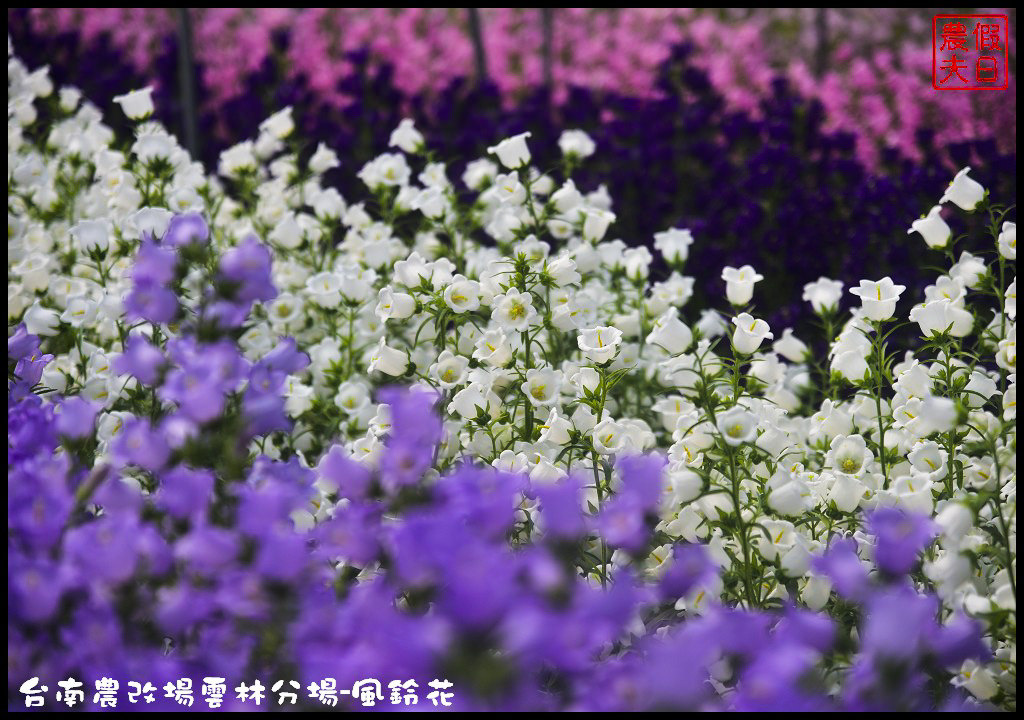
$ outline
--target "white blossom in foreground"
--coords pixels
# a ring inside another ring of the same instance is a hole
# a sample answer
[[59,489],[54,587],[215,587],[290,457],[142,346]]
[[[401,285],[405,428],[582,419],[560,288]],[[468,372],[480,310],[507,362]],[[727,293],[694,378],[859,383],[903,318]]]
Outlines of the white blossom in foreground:
[[804,288],[802,299],[811,304],[815,312],[821,314],[827,311],[836,311],[842,296],[843,282],[822,277],[815,282],[806,284]]
[[669,230],[655,233],[654,238],[654,246],[670,264],[682,264],[688,259],[690,246],[695,242],[690,230],[673,228]]
[[726,292],[729,302],[736,306],[744,306],[751,301],[755,284],[764,278],[749,265],[745,265],[740,268],[727,267],[723,269],[722,278],[726,283]]
[[586,359],[597,364],[602,364],[608,362],[615,356],[622,341],[622,332],[614,327],[603,327],[599,326],[582,331],[577,337],[578,347]]
[[763,319],[756,319],[748,313],[742,313],[732,319],[735,327],[733,335],[733,345],[739,353],[748,355],[756,351],[764,340],[774,338],[768,324]]
[[497,156],[502,165],[511,170],[517,170],[527,165],[532,158],[526,141],[532,133],[525,132],[501,141],[496,145],[488,148],[488,152]]
[[1000,233],[997,239],[998,248],[1001,256],[1007,260],[1016,261],[1016,224],[1013,222],[1004,222]]
[[878,281],[861,280],[858,287],[850,289],[850,293],[860,297],[864,317],[877,322],[891,319],[895,313],[896,304],[906,287],[894,283],[888,276]]
[[114,97],[114,101],[121,107],[127,117],[134,120],[139,120],[144,119],[151,115],[155,110],[152,98],[153,87],[148,87]]
[[585,132],[581,130],[564,130],[559,138],[558,144],[563,155],[582,159],[592,156],[596,150],[596,145],[592,138]]
[[729,410],[719,415],[716,426],[727,444],[731,446],[737,446],[744,443],[753,441],[756,436],[757,422],[756,416],[752,413],[739,406],[735,406]]
[[939,203],[951,202],[966,211],[973,211],[983,199],[985,195],[985,190],[983,186],[968,175],[971,167],[966,167],[958,172],[947,188]]
[[932,207],[927,215],[913,222],[907,234],[916,232],[920,234],[930,248],[945,248],[952,236],[952,231],[941,215],[942,209],[940,204]]

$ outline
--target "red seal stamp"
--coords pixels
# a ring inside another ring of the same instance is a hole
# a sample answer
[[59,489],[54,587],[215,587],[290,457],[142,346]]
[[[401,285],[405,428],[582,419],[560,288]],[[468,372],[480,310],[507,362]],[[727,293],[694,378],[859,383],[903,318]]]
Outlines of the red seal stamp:
[[961,15],[936,15],[933,19],[933,87],[939,90],[955,90],[1006,89],[1008,85],[1008,19],[1006,15],[989,15],[965,14]]

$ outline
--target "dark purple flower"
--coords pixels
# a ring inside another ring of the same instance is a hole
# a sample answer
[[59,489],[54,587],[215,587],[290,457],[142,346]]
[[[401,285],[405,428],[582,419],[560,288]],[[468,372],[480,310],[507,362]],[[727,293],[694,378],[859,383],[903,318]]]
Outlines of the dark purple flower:
[[385,491],[392,494],[397,493],[401,488],[417,485],[431,466],[434,456],[434,448],[398,435],[396,439],[389,438],[386,450],[379,461],[381,484]]
[[184,337],[168,342],[168,352],[173,362],[184,369],[192,370],[202,365],[209,365],[211,379],[227,390],[234,390],[246,376],[249,369],[249,363],[242,356],[237,346],[232,342],[225,340],[212,343],[202,343],[191,337]]
[[183,466],[177,466],[161,474],[159,488],[155,497],[156,505],[165,510],[173,517],[181,519],[196,517],[206,510],[211,500],[214,486],[214,476],[210,471],[203,469],[194,469]]
[[126,421],[121,431],[114,443],[113,452],[115,458],[123,464],[133,464],[150,471],[157,471],[165,465],[170,455],[170,450],[162,433],[157,429],[153,428],[148,420],[140,418],[134,418]]
[[548,595],[565,591],[575,577],[567,572],[566,565],[545,548],[541,546],[526,547],[517,557],[519,570],[522,582],[533,592],[543,595]]
[[[264,435],[274,431],[291,429],[291,422],[285,411],[285,401],[283,393],[287,379],[286,371],[261,360],[250,369],[248,385],[244,394],[242,407],[247,420],[248,435],[253,436]],[[285,355],[276,358],[286,363],[298,360],[301,356],[297,353],[291,356]]]
[[298,350],[296,342],[293,338],[288,337],[280,340],[276,347],[259,360],[259,365],[290,375],[296,374],[309,366],[310,360],[307,354]]
[[165,324],[171,322],[177,314],[179,305],[177,297],[173,291],[166,287],[149,280],[137,281],[124,300],[125,317],[130,320],[142,319],[157,324]]
[[206,618],[214,610],[210,591],[201,587],[193,587],[184,583],[160,588],[157,594],[155,612],[156,620],[166,633],[179,634]]
[[870,583],[867,570],[857,554],[857,541],[852,538],[836,537],[831,541],[827,550],[822,556],[813,558],[812,565],[816,571],[829,577],[840,595],[849,600],[858,601],[866,596]]
[[369,489],[371,478],[370,472],[361,464],[351,458],[341,446],[335,445],[322,457],[316,469],[318,479],[321,486],[327,492],[337,491],[340,496],[352,500],[364,499]]
[[467,541],[467,532],[458,525],[441,523],[434,512],[427,508],[417,508],[406,513],[402,523],[389,526],[385,542],[389,554],[393,559],[397,578],[405,585],[416,588],[424,588],[441,581],[453,558],[457,556],[461,544]]
[[219,267],[221,275],[236,286],[235,298],[244,301],[268,301],[276,297],[277,291],[272,282],[271,265],[271,252],[255,236],[251,235],[245,238],[236,246],[227,251],[221,258]]
[[634,497],[638,505],[649,511],[656,509],[661,498],[664,486],[663,477],[663,471],[667,461],[664,457],[654,453],[645,455],[636,455],[621,457],[617,463],[622,479],[622,485],[619,491],[619,495],[628,495]]
[[9,553],[8,563],[10,615],[14,618],[34,623],[48,620],[55,612],[64,590],[56,567],[52,561],[44,556],[29,560],[22,558],[14,557]]
[[20,323],[9,337],[8,342],[8,359],[18,361],[25,357],[38,353],[40,340],[37,336],[29,334],[24,323]]
[[[709,666],[717,660],[720,648],[708,625],[698,623],[684,624],[672,629],[666,636],[646,643],[644,659],[637,672],[637,692],[636,699],[629,698],[627,707],[636,707],[637,699],[643,709],[685,709],[696,710],[713,697],[715,691],[709,682]],[[596,686],[591,692],[600,694],[601,688]]]
[[469,463],[463,463],[447,475],[444,482],[439,484],[436,489],[437,495],[436,500],[441,507],[440,511],[456,522],[462,523],[486,539],[503,539],[512,528],[515,521],[521,493],[527,480],[525,476],[501,472],[489,467],[477,467]]
[[30,393],[19,397],[10,392],[8,399],[8,463],[10,470],[19,467],[20,461],[49,454],[57,447],[58,443],[54,419],[54,405],[43,402],[41,397]]
[[305,569],[305,564],[308,558],[306,539],[291,528],[278,527],[263,535],[255,562],[255,569],[264,577],[283,582],[293,582]]
[[633,495],[618,495],[605,503],[596,520],[598,530],[609,545],[635,553],[641,551],[645,546],[650,535],[650,530],[646,521],[646,510]]
[[230,530],[210,525],[197,525],[187,535],[178,540],[174,547],[174,558],[182,564],[188,573],[208,577],[220,572],[237,558],[240,548],[239,537]]
[[58,411],[56,415],[57,428],[60,435],[74,439],[83,438],[92,435],[96,416],[101,406],[80,396],[72,396],[60,402]]
[[109,658],[116,656],[121,649],[123,641],[122,624],[118,622],[112,606],[98,598],[78,606],[73,612],[70,622],[61,629],[60,638],[65,647],[71,649],[71,663],[86,666],[93,665],[98,662],[109,662]]
[[391,417],[391,432],[386,442],[387,448],[380,460],[381,484],[387,492],[395,492],[400,488],[419,483],[427,469],[432,465],[436,447],[441,438],[441,421],[433,407],[437,397],[424,391],[386,388],[380,391],[379,400],[389,405]]
[[790,712],[827,711],[828,705],[824,697],[816,697],[802,688],[804,681],[811,674],[820,656],[814,649],[799,644],[791,643],[766,648],[741,674],[734,703],[735,709],[740,712]]
[[149,576],[156,577],[162,576],[169,572],[173,561],[170,545],[157,528],[150,524],[146,524],[138,529],[135,540],[140,557],[140,562]]
[[437,602],[438,608],[460,627],[471,630],[485,630],[499,620],[513,602],[520,586],[516,581],[516,568],[503,547],[481,542],[474,544],[463,542],[457,546],[443,571],[444,581],[439,585]]
[[873,657],[909,661],[926,649],[938,630],[936,619],[939,605],[937,598],[918,594],[908,586],[893,586],[874,593],[867,601],[860,633],[863,652]]
[[253,301],[235,301],[223,299],[218,299],[209,306],[206,315],[207,319],[223,330],[228,330],[241,327],[248,318],[252,310]]
[[298,459],[294,457],[287,461],[273,460],[265,456],[259,456],[254,462],[247,481],[250,486],[257,487],[263,484],[275,483],[292,488],[304,499],[308,496],[315,479],[315,472],[301,464]]
[[18,361],[15,367],[15,376],[21,381],[15,384],[24,391],[18,394],[12,386],[11,392],[16,398],[30,391],[40,380],[45,367],[53,358],[53,354],[41,354],[37,351],[24,357]]
[[827,614],[814,612],[797,606],[790,605],[786,608],[785,613],[772,632],[776,642],[797,644],[809,647],[823,653],[831,649],[835,641],[836,635],[835,624]]
[[103,508],[104,515],[116,515],[133,519],[137,517],[143,503],[143,496],[137,486],[118,477],[112,477],[106,476],[92,496],[93,502]]
[[66,481],[67,469],[67,459],[51,458],[47,460],[30,461],[24,460],[8,468],[8,527],[12,537],[11,544],[20,543],[32,549],[44,549],[52,547],[58,541],[71,512],[74,502]]
[[[238,632],[233,616],[226,619],[203,624],[195,642],[195,655],[202,658],[206,667],[217,668],[222,677],[242,677],[251,666],[250,660],[260,641],[255,635],[245,635]],[[231,707],[233,693],[229,692],[222,707],[226,710],[243,711],[250,708],[249,704],[235,700],[235,707]],[[243,590],[242,586],[235,585],[234,590]]]
[[539,501],[544,535],[553,539],[572,540],[583,535],[586,528],[582,508],[582,480],[577,476],[573,475],[554,483],[537,483],[532,486],[531,492]]
[[379,393],[378,401],[389,405],[391,418],[392,436],[407,444],[419,444],[433,448],[441,439],[442,424],[435,408],[437,395],[419,389],[383,388]]
[[941,665],[947,667],[958,666],[970,658],[985,663],[991,656],[991,651],[982,639],[984,629],[980,622],[961,613],[957,613],[945,624],[940,626],[939,631],[930,637],[929,642],[932,651]]
[[316,541],[317,555],[325,560],[334,561],[340,560],[358,567],[365,566],[375,559],[379,551],[380,512],[374,505],[352,502],[337,509],[333,517],[317,525],[312,534]]
[[208,225],[201,214],[193,212],[174,216],[171,220],[162,241],[164,245],[175,247],[185,246],[194,243],[204,243],[208,241],[210,233]]
[[287,378],[287,374],[262,363],[258,363],[251,368],[249,375],[247,392],[262,395],[279,395],[283,392]]
[[227,394],[237,388],[246,369],[237,347],[227,341],[204,345],[183,340],[170,343],[169,350],[172,358],[179,366],[169,371],[159,394],[162,400],[177,404],[182,414],[197,423],[206,423],[220,415],[224,407]]
[[161,247],[151,241],[144,241],[135,256],[132,271],[132,278],[136,286],[166,287],[174,278],[176,270],[177,254],[173,249]]
[[876,536],[875,561],[880,570],[895,576],[901,576],[910,572],[918,562],[919,555],[938,534],[938,527],[929,517],[907,512],[894,508],[879,508],[869,515],[867,519],[868,530]]
[[[265,620],[272,600],[263,577],[248,567],[229,568],[220,578],[220,585],[214,598],[216,605],[234,617],[256,620]],[[224,638],[230,642],[237,642],[243,638]]]
[[76,578],[84,584],[99,581],[110,583],[121,583],[134,574],[139,556],[135,540],[139,526],[137,518],[119,514],[102,516],[94,521],[69,530],[64,541],[65,561],[74,571]]
[[136,333],[129,336],[125,342],[123,352],[114,358],[113,369],[120,374],[128,374],[134,376],[144,385],[151,385],[156,382],[162,369],[166,363],[165,357],[159,348],[151,344],[147,338],[143,335]]
[[246,435],[250,437],[256,437],[279,431],[287,431],[291,428],[292,424],[285,410],[285,399],[277,393],[264,393],[254,392],[250,389],[244,395],[242,408],[247,421],[246,428]]
[[693,589],[717,575],[718,569],[707,550],[706,546],[698,544],[678,544],[673,547],[673,560],[659,582],[662,598],[674,600],[686,595]]
[[239,503],[237,517],[237,530],[251,537],[259,537],[276,528],[283,527],[292,528],[290,516],[293,511],[304,507],[305,500],[304,493],[300,488],[275,479],[270,479],[257,485],[246,484],[239,491]]
[[160,424],[161,431],[172,449],[180,449],[190,440],[198,436],[199,428],[196,422],[181,413],[172,413],[164,418]]
[[722,606],[714,608],[705,615],[704,620],[716,637],[716,642],[723,653],[751,657],[761,652],[770,642],[771,637],[770,633],[774,620],[772,616],[765,613],[738,610]]

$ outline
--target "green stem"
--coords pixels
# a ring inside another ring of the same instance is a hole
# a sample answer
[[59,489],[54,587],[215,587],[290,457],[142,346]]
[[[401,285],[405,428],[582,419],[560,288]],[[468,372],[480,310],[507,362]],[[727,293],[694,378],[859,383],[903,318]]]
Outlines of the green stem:
[[882,324],[877,322],[873,341],[877,370],[874,395],[879,435],[878,446],[879,456],[883,477],[883,489],[888,489],[889,485],[888,465],[886,459],[885,434],[885,425],[882,411],[881,394],[885,376],[884,346],[881,340]]
[[[524,438],[526,442],[532,442],[533,438],[533,426],[534,424],[532,403],[524,390],[525,431]],[[531,342],[528,331],[521,332],[522,341],[525,347],[525,354],[524,359],[525,365],[525,369],[528,370],[532,368],[531,348]]]
[[755,599],[755,595],[752,587],[750,553],[747,529],[742,516],[742,510],[740,502],[740,482],[736,472],[735,455],[735,449],[726,443],[726,448],[729,464],[729,475],[731,486],[731,495],[735,509],[738,531],[738,535],[743,555],[743,568],[742,577],[744,588],[744,592],[748,608],[752,608],[760,604]]
[[[598,454],[593,445],[593,439],[591,439],[591,457],[593,468],[595,486],[598,498],[598,513],[602,510],[605,489],[602,485],[599,472]],[[596,422],[600,422],[603,415],[607,392],[606,373],[606,368],[598,368],[600,379],[598,394],[598,405]],[[607,544],[602,536],[601,541],[601,551],[602,567],[601,578],[602,586],[606,586],[607,578],[608,552]]]

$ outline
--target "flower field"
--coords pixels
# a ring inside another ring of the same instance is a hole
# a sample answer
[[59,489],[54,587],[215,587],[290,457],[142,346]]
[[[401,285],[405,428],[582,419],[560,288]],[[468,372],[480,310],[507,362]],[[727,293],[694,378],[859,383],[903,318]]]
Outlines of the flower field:
[[[198,109],[191,127],[179,97],[171,10],[9,10],[8,709],[611,711],[947,711],[1016,709],[1016,363],[1015,107],[975,92],[922,100],[910,114],[865,111],[844,70],[753,74],[756,58],[773,58],[771,43],[731,64],[706,52],[710,36],[786,26],[790,15],[747,20],[690,11],[625,10],[620,20],[579,8],[549,17],[558,61],[536,65],[537,28],[512,8],[481,11],[492,75],[473,80],[473,48],[455,11],[213,9],[196,14]],[[945,102],[974,118],[949,131],[935,125]],[[897,95],[926,98],[928,87],[906,76]],[[836,42],[856,48],[859,25],[851,21]],[[630,51],[620,58],[593,40],[610,37]],[[901,52],[920,60],[916,38]]]

